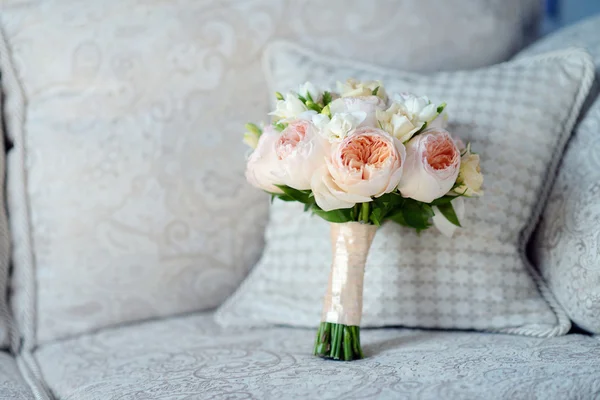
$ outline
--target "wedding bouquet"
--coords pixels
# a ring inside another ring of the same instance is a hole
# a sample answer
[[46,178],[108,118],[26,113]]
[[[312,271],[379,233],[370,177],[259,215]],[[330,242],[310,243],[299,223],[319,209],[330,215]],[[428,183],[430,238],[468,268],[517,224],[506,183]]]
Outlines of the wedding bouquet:
[[350,79],[344,83],[337,82],[337,92],[319,89],[309,81],[284,95],[276,93],[277,101],[271,123],[260,127],[254,124],[247,124],[244,142],[254,149],[248,158],[246,176],[251,184],[271,194],[272,198],[303,203],[304,209],[330,222],[333,254],[333,261],[320,324],[313,354],[327,358],[350,360],[362,358],[359,327],[362,313],[363,276],[367,255],[377,228],[388,220],[421,231],[435,225],[444,235],[451,236],[464,216],[464,197],[480,196],[483,181],[479,156],[445,130],[447,118],[444,104],[434,104],[428,98],[406,93],[388,95],[380,81],[361,82]]

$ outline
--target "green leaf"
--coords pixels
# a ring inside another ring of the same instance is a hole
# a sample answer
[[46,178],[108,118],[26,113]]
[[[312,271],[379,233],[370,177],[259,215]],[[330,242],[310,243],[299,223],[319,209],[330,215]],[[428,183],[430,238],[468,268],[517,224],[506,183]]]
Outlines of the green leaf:
[[372,95],[376,96],[380,88],[380,86],[377,86],[376,88],[372,90]]
[[399,224],[403,226],[409,227],[409,226],[405,220],[403,214],[402,210],[398,210],[395,214],[390,215],[387,219],[388,219]]
[[407,225],[414,228],[418,230],[422,230],[426,229],[431,225],[429,221],[434,214],[432,208],[427,204],[414,201],[406,203],[402,209],[402,214]]
[[358,217],[360,212],[360,204],[356,203],[355,206],[350,209],[351,210],[350,215],[352,221],[358,221]]
[[307,91],[306,96],[307,101],[314,102],[314,101],[309,91]]
[[441,103],[437,108],[437,113],[440,114],[441,114],[447,105],[445,102]]
[[317,113],[321,113],[322,109],[322,107],[311,100],[306,101],[306,105],[308,109],[316,111]]
[[325,211],[321,209],[315,205],[313,208],[313,214],[318,216],[329,222],[337,223],[341,223],[353,221],[352,216],[352,209],[340,209],[329,211]]
[[453,207],[451,203],[441,205],[437,206],[439,210],[446,219],[453,224],[459,227],[461,227],[460,223]]
[[284,100],[284,96],[279,92],[275,92],[275,97],[276,95],[277,100]]
[[373,224],[377,226],[381,226],[382,221],[383,223],[384,210],[381,208],[375,208],[371,211],[370,216],[370,220]]
[[437,206],[446,204],[450,203],[453,199],[457,198],[459,196],[454,196],[446,195],[442,197],[435,200],[430,203],[433,206]]
[[277,193],[267,192],[271,197],[271,203],[273,202],[275,198],[279,198],[280,200],[288,202],[291,201],[297,201],[284,193]]
[[332,96],[330,92],[326,91],[323,94],[322,99],[323,97],[323,106],[327,106],[332,100]]
[[294,200],[304,204],[314,204],[314,197],[310,196],[311,190],[298,190],[285,185],[274,185],[283,191],[285,195]]
[[299,94],[298,95],[298,99],[304,103],[308,102],[306,101],[308,100]]

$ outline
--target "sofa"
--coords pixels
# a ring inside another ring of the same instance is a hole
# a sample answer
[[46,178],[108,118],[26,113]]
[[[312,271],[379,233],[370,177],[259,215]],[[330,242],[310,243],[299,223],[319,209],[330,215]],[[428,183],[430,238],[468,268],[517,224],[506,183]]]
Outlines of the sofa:
[[[405,2],[398,1],[348,2],[234,0],[207,2],[24,0],[10,0],[0,3],[0,59],[6,183],[0,233],[0,285],[8,301],[0,304],[0,399],[334,399],[600,399],[600,340],[577,323],[567,335],[542,338],[465,330],[374,328],[361,331],[365,359],[348,363],[323,360],[310,354],[316,330],[283,326],[257,328],[223,327],[214,320],[214,312],[238,287],[261,255],[269,207],[263,195],[243,182],[243,148],[232,143],[234,157],[220,159],[214,152],[220,144],[240,141],[244,121],[260,117],[270,109],[260,63],[263,47],[281,37],[321,52],[403,70],[426,73],[483,67],[532,53],[572,46],[586,47],[600,66],[599,16],[526,47],[535,38],[541,9],[539,1],[493,0],[474,4],[469,0]],[[407,26],[422,33],[411,40],[396,40],[409,34]],[[596,87],[588,97],[588,106],[598,95]],[[196,168],[210,171],[196,180]]]

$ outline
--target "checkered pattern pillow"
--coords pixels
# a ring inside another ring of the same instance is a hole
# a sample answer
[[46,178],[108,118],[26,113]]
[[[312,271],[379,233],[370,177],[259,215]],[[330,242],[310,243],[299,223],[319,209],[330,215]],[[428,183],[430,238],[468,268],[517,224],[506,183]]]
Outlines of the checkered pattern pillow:
[[[464,227],[450,240],[432,229],[419,235],[393,223],[385,225],[377,233],[368,258],[365,277],[363,326],[399,325],[414,327],[475,329],[538,336],[564,335],[571,327],[568,318],[526,260],[523,250],[540,212],[548,190],[548,177],[554,171],[579,110],[593,79],[593,65],[587,53],[577,50],[553,53],[473,71],[448,72],[427,76],[405,73],[319,56],[294,45],[280,42],[272,45],[265,58],[272,91],[284,91],[306,80],[331,88],[335,81],[353,77],[360,79],[381,79],[390,92],[408,91],[428,96],[435,102],[447,101],[451,124],[448,128],[454,135],[471,142],[474,150],[480,154],[485,178],[485,197],[469,202]],[[327,223],[302,212],[300,204],[273,203],[267,234],[267,246],[262,259],[242,287],[218,312],[217,319],[222,324],[262,325],[270,323],[314,327],[318,322],[331,259]]]

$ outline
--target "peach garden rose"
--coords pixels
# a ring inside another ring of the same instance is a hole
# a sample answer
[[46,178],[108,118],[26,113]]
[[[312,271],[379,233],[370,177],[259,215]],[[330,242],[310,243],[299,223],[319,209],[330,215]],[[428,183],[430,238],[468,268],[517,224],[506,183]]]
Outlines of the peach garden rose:
[[404,146],[397,140],[384,131],[376,128],[368,127],[363,127],[355,130],[339,143],[332,152],[331,157],[326,160],[326,166],[321,167],[314,175],[311,187],[313,191],[317,205],[327,212],[334,209],[353,207],[357,203],[371,202],[373,197],[377,197],[395,190],[402,176],[404,159],[406,154]]
[[407,156],[404,175],[399,185],[399,191],[403,196],[426,203],[430,203],[448,193],[455,184],[459,171],[461,158],[460,153],[454,141],[448,132],[442,129],[432,128],[413,138],[406,145]]
[[275,143],[275,153],[281,168],[279,176],[282,183],[292,188],[300,190],[305,190],[310,189],[312,176],[317,169],[322,166],[325,158],[328,153],[330,145],[316,130],[315,124],[307,120],[297,120],[290,123],[281,133]]

